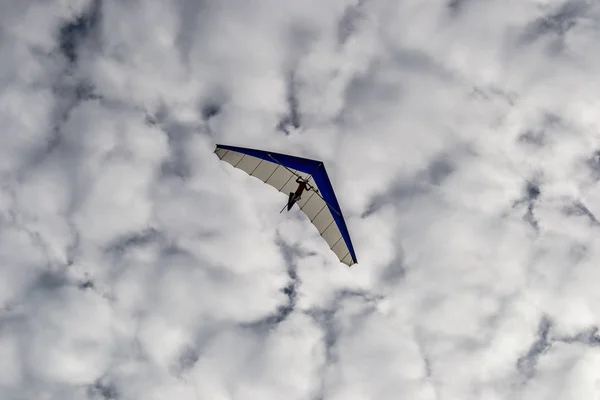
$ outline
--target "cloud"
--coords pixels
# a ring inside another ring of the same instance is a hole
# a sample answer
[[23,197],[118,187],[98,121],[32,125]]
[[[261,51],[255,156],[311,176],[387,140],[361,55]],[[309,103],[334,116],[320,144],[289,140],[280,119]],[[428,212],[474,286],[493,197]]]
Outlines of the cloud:
[[[212,2],[184,0],[111,2],[84,0],[69,3],[21,1],[0,5],[0,289],[0,397],[7,400],[41,398],[122,400],[131,398],[228,399],[394,399],[401,395],[414,399],[577,399],[597,397],[598,298],[598,143],[597,92],[593,83],[600,62],[598,44],[599,7],[587,1],[451,1],[434,3],[376,0]],[[349,269],[341,265],[301,213],[277,214],[284,200],[273,189],[220,161],[212,153],[216,142],[262,148],[324,160],[342,207],[360,263]]]

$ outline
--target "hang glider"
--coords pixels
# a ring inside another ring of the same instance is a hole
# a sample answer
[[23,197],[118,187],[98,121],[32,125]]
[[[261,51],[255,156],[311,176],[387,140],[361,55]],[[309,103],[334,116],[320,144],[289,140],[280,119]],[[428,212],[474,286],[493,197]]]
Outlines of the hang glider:
[[214,152],[222,160],[238,168],[272,186],[289,197],[285,208],[289,211],[296,203],[306,215],[341,262],[349,266],[357,263],[357,259],[344,218],[323,162],[274,152],[224,145],[217,145]]

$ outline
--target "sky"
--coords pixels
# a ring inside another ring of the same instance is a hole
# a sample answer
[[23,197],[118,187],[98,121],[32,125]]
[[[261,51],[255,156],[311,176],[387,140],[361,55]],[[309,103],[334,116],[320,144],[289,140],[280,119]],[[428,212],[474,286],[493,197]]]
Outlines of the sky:
[[[52,399],[307,400],[520,400],[600,399],[600,269],[600,122],[597,72],[600,68],[600,4],[583,0],[221,0],[8,0],[0,2],[0,398],[4,400]],[[279,214],[286,195],[219,160],[213,152],[217,143],[266,149],[325,161],[360,262],[350,268],[341,263],[300,210]]]

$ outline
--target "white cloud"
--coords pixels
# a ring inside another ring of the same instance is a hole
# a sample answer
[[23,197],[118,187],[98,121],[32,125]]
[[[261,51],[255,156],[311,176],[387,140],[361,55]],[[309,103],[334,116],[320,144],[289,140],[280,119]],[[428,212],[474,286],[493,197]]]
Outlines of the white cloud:
[[[598,242],[598,96],[594,81],[598,65],[599,6],[586,1],[290,1],[57,1],[0,4],[0,354],[0,398],[120,399],[139,398],[222,399],[442,399],[584,399],[598,397],[597,346],[600,341],[597,286]],[[212,153],[216,142],[265,148],[324,160],[346,218],[360,263],[349,269],[340,264],[311,224],[298,212],[278,214],[285,199],[269,187],[220,161]]]

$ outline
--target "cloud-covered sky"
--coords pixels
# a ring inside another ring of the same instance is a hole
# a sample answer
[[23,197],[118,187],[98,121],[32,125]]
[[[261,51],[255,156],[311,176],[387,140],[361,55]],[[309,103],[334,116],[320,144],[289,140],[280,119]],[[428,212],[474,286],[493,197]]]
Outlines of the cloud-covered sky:
[[[224,0],[22,0],[0,2],[0,396],[2,400],[54,399],[309,400],[410,400],[595,399],[600,397],[600,221],[600,95],[600,4],[584,0]],[[323,160],[336,189],[360,263],[350,268],[340,263],[302,212],[279,213],[286,196],[223,162],[212,153],[216,143],[263,148]]]

